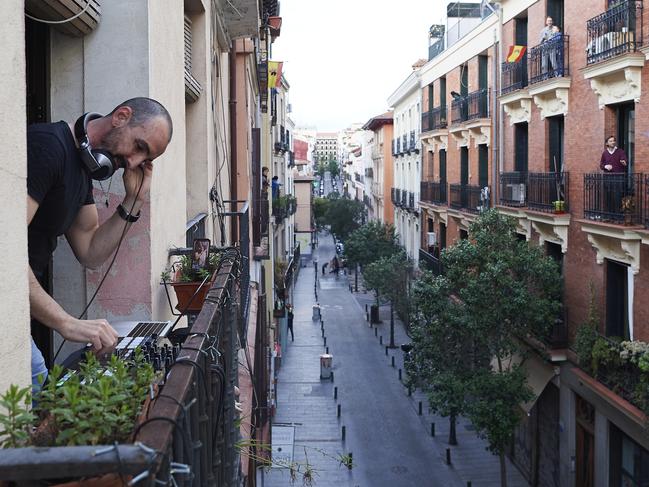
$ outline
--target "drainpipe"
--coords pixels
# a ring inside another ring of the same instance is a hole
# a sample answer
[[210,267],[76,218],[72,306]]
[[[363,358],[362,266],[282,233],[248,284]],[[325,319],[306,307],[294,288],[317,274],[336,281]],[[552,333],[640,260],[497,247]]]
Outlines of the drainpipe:
[[[498,80],[497,85],[493,90],[494,94],[493,100],[494,112],[496,115],[497,132],[496,137],[492,138],[492,144],[494,144],[494,162],[497,161],[497,165],[493,163],[493,174],[494,180],[492,192],[492,197],[493,207],[499,199],[500,188],[499,183],[499,175],[503,172],[504,132],[504,115],[502,107],[499,107],[497,96],[502,84],[502,72],[500,68],[502,61],[502,51],[501,47],[503,34],[503,15],[502,4],[496,3],[498,19],[498,35],[494,29],[494,38],[497,34],[499,38],[494,40],[496,63],[494,69],[496,76],[493,78]],[[493,142],[497,139],[497,143]]]
[[[236,59],[236,41],[232,39],[229,60],[229,118],[230,140],[230,199],[234,200],[238,199],[237,190],[237,171],[238,167],[237,136],[237,110],[236,89],[237,83],[236,70],[237,66]],[[230,244],[234,244],[238,239],[237,218],[230,219],[231,225],[230,233],[231,235]],[[231,203],[230,211],[237,211],[237,203]]]

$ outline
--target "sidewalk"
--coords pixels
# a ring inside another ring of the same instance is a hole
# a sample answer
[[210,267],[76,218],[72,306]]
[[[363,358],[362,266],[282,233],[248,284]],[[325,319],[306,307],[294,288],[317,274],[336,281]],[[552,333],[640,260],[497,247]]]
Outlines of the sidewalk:
[[[304,461],[304,446],[306,446],[309,461],[317,471],[314,485],[319,486],[386,487],[433,486],[466,486],[467,481],[472,481],[472,486],[496,486],[500,485],[498,458],[487,452],[483,441],[477,438],[470,424],[463,420],[458,424],[457,433],[459,445],[451,448],[451,466],[446,464],[448,420],[428,414],[425,398],[419,391],[409,397],[398,377],[398,369],[403,369],[403,353],[398,349],[385,351],[389,338],[389,306],[381,307],[382,324],[371,328],[365,319],[365,305],[374,301],[371,293],[350,293],[349,286],[354,276],[318,275],[318,297],[323,311],[324,333],[334,360],[335,382],[319,381],[319,356],[324,350],[322,333],[318,322],[310,321],[314,300],[314,274],[312,262],[308,261],[306,267],[302,268],[295,289],[295,340],[285,352],[278,382],[278,405],[274,423],[293,423],[296,427],[296,440],[295,461]],[[315,254],[320,264],[335,255],[331,236],[320,235],[320,244]],[[290,485],[288,472],[274,468],[265,478],[265,486],[276,487]],[[353,453],[354,468],[350,471],[331,458],[318,453],[311,448],[320,448],[334,457],[342,453]],[[508,463],[508,486],[528,486],[516,469]],[[395,341],[396,345],[409,341],[401,324],[395,320]],[[431,438],[431,422],[435,422],[436,436]],[[346,428],[346,441],[340,439],[343,424]],[[333,399],[333,387],[338,387],[338,400]],[[337,418],[337,405],[341,407],[341,417]],[[418,414],[420,400],[422,404],[422,416]],[[300,478],[294,485],[302,485]],[[381,335],[384,345],[379,345]]]

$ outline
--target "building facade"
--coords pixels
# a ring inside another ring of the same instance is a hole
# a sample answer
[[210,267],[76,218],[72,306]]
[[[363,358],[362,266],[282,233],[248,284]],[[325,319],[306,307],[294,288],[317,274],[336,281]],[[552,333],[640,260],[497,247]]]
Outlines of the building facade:
[[372,178],[369,197],[372,203],[373,211],[371,217],[383,223],[394,224],[394,209],[391,196],[391,190],[394,185],[392,151],[393,129],[393,112],[387,112],[369,120],[363,128],[373,133],[373,142],[371,146],[372,160],[371,174]]

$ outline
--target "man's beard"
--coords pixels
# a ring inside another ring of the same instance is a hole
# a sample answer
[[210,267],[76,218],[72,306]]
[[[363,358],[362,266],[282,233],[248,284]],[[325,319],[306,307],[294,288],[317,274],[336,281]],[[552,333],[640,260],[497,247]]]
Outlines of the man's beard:
[[100,148],[110,153],[114,162],[116,163],[118,168],[127,168],[127,162],[124,157],[117,154],[120,140],[124,133],[124,129],[121,127],[114,127],[102,139]]

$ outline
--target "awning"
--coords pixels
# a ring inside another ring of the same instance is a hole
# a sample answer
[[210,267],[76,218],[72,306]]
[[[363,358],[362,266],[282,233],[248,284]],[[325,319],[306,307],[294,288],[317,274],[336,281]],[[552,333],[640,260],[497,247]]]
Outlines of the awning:
[[230,38],[234,39],[246,37],[257,37],[259,34],[259,28],[260,18],[259,5],[257,0],[231,0],[223,3],[223,13]]
[[[502,365],[505,370],[517,365],[521,365],[525,372],[528,387],[531,389],[533,396],[531,400],[520,404],[521,409],[526,413],[529,414],[531,410],[547,385],[554,375],[554,368],[543,360],[533,352],[529,351],[526,357],[516,353],[512,356],[503,360]],[[492,369],[498,370],[496,357],[491,360]]]
[[66,34],[78,37],[88,34],[94,30],[99,23],[101,12],[100,6],[98,0],[25,0],[25,10],[27,15],[41,20],[58,22],[65,21],[67,22],[52,24],[52,27]]

